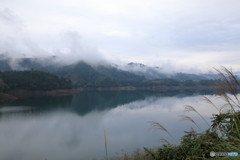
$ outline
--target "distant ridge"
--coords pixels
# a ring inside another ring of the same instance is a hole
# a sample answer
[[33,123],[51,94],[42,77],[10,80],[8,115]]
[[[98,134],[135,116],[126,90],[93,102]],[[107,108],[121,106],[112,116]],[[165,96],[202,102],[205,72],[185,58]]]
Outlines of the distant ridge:
[[162,68],[154,67],[150,67],[144,64],[138,63],[129,63],[125,66],[119,66],[115,64],[109,64],[105,63],[96,65],[91,65],[83,61],[79,61],[75,63],[69,65],[65,65],[58,62],[56,56],[53,56],[45,58],[23,58],[13,59],[6,56],[0,54],[0,71],[19,70],[37,70],[52,73],[60,77],[66,78],[72,81],[74,87],[104,87],[127,86],[133,86],[145,84],[146,86],[147,80],[165,79],[169,79],[169,78],[180,81],[191,80],[197,81],[202,80],[213,79],[217,77],[213,74],[204,74],[200,75],[183,73],[170,74],[164,73]]
[[171,78],[177,80],[183,81],[184,80],[202,80],[207,79],[207,78],[201,75],[192,74],[182,73],[171,74],[163,73],[162,69],[158,67],[150,67],[146,65],[140,63],[136,63],[130,62],[132,63],[128,63],[126,67],[124,69],[129,71],[130,72],[134,74],[143,76],[147,79],[151,80],[158,79],[167,78]]

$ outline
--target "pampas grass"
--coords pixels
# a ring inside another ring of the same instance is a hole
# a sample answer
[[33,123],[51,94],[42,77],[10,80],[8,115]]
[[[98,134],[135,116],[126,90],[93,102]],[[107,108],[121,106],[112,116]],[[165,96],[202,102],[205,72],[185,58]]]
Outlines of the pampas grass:
[[195,124],[201,132],[203,132],[200,128],[195,122],[193,119],[188,116],[184,115],[179,115],[181,116],[177,116],[181,118],[180,121],[189,121]]
[[178,143],[178,141],[174,138],[170,132],[168,132],[168,131],[164,126],[159,123],[155,121],[150,121],[146,122],[151,124],[151,126],[150,131],[151,129],[155,130],[152,132],[155,132],[157,130],[162,130],[168,133],[171,137],[176,143],[177,145]]
[[107,137],[106,132],[104,127],[103,126],[104,134],[104,143],[106,156],[106,160],[108,160],[108,156],[107,145]]
[[185,112],[191,112],[191,111],[196,113],[204,120],[206,124],[210,127],[209,123],[205,120],[199,112],[197,112],[197,110],[193,107],[189,105],[185,105],[184,113]]

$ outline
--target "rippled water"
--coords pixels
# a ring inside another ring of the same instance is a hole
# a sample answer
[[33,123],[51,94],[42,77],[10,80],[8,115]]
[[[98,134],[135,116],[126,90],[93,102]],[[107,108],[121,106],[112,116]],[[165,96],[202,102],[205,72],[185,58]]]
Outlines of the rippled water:
[[[193,92],[187,93],[179,91],[164,92],[152,91],[107,91],[101,92],[89,91],[70,96],[64,96],[54,97],[48,96],[28,97],[20,99],[10,103],[0,104],[0,153],[1,159],[8,160],[16,159],[21,160],[32,160],[37,159],[46,160],[90,160],[94,158],[103,158],[105,154],[103,135],[103,127],[105,128],[108,140],[108,152],[110,156],[115,155],[117,151],[120,155],[122,149],[129,152],[137,148],[160,146],[162,144],[157,141],[160,138],[164,138],[173,143],[174,142],[169,135],[162,131],[157,131],[149,130],[150,124],[146,121],[156,121],[162,124],[177,139],[184,135],[184,131],[188,131],[192,126],[196,131],[200,130],[193,124],[187,121],[179,122],[179,115],[187,115],[192,117],[200,127],[203,130],[207,129],[207,125],[197,114],[191,113],[183,113],[184,105],[192,105],[204,117],[209,121],[210,116],[218,111],[214,107],[199,100],[199,94],[204,94],[215,102],[215,96],[206,92],[198,93]],[[216,100],[216,105],[221,106],[222,102]]]

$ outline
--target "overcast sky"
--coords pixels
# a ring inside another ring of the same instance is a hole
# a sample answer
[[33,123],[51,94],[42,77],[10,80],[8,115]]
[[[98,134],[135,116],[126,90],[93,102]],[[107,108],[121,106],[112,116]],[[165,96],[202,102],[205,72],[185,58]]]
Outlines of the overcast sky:
[[92,61],[105,60],[117,63],[124,62],[135,62],[144,63],[152,66],[167,67],[172,69],[191,72],[212,70],[213,67],[218,67],[222,65],[229,67],[231,66],[234,70],[240,70],[240,0],[49,0],[0,0],[0,53],[6,53],[12,56],[30,56],[57,55],[62,57],[66,61],[80,59]]

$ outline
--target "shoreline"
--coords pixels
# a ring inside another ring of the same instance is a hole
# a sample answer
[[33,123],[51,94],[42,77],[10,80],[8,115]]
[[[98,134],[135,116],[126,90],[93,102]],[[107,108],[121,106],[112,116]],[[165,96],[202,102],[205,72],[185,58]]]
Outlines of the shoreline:
[[8,102],[13,101],[17,99],[18,99],[18,98],[12,95],[4,93],[0,93],[0,103]]
[[6,92],[6,94],[18,96],[21,95],[48,95],[57,96],[66,95],[70,95],[78,93],[82,91],[82,88],[77,88],[79,89],[64,89],[48,90],[33,90],[17,89],[11,90]]
[[187,87],[177,86],[173,87],[161,86],[141,87],[127,86],[123,87],[106,87],[90,88],[92,87],[86,88],[64,89],[50,90],[33,90],[35,91],[30,90],[18,89],[10,90],[5,93],[0,93],[0,103],[6,102],[13,101],[17,99],[31,95],[45,95],[56,96],[73,95],[83,91],[127,91],[146,90],[163,91],[172,90],[202,90],[206,89],[207,90],[211,90],[215,88],[214,86],[191,86]]
[[[214,86],[208,87],[210,86],[200,86],[202,87],[196,86],[183,87],[181,86],[168,87],[166,86],[159,86],[143,87],[137,87],[131,86],[127,86],[125,87],[113,87],[103,88],[105,87],[92,88],[92,90],[104,91],[107,90],[112,91],[129,90],[157,90],[155,91],[160,90],[164,90],[162,91],[171,90],[186,90],[197,89],[195,90],[202,89],[206,89],[211,90],[216,88]],[[91,91],[91,88],[87,88],[82,90],[88,90],[90,89]]]

